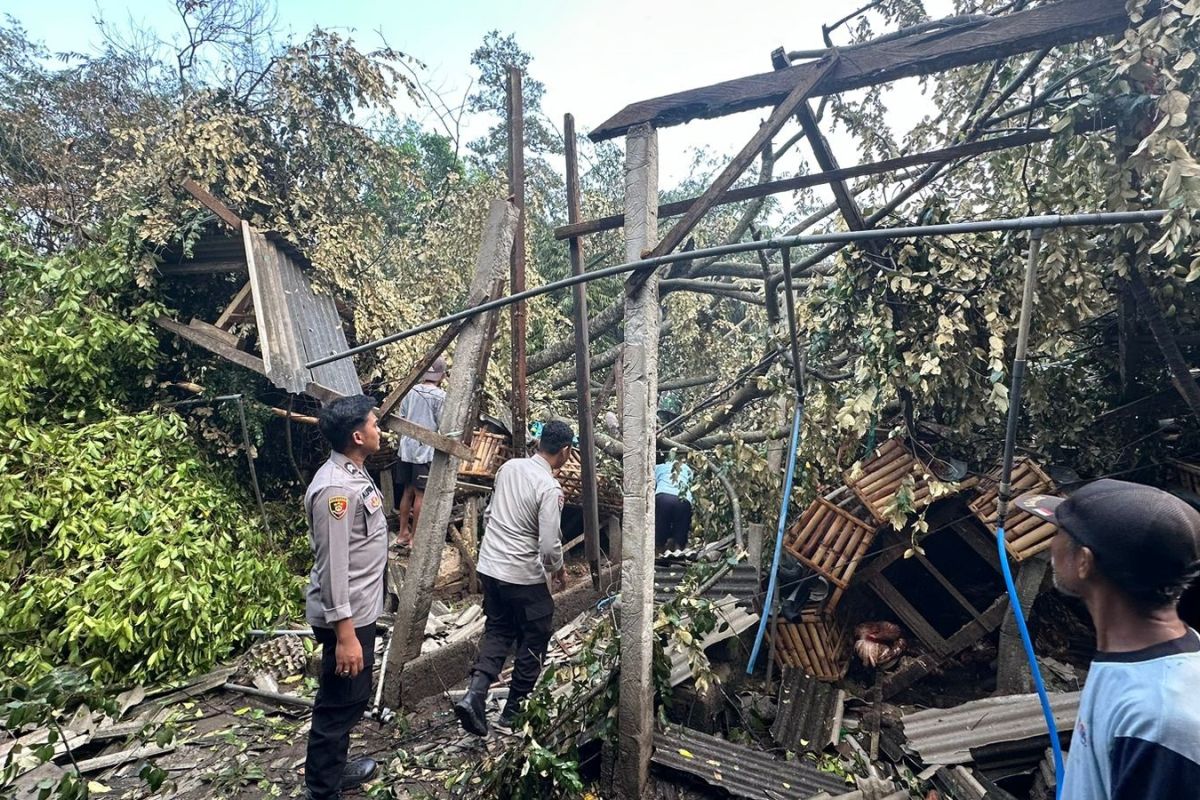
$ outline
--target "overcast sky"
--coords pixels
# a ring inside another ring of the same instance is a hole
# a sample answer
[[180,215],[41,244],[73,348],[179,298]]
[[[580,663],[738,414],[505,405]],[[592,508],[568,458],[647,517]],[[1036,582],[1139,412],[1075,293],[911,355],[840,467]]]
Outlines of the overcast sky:
[[[469,56],[490,29],[515,34],[521,47],[534,56],[529,73],[546,85],[544,109],[558,128],[564,112],[572,112],[581,130],[591,129],[631,102],[771,69],[769,53],[779,45],[789,50],[821,47],[821,26],[846,13],[846,4],[796,0],[735,3],[724,0],[618,0],[573,3],[562,0],[516,0],[509,2],[470,0],[367,2],[360,0],[284,0],[278,4],[278,18],[285,28],[300,36],[316,25],[350,33],[363,48],[387,43],[425,62],[424,80],[450,98],[462,98],[474,75]],[[53,51],[84,50],[100,39],[92,19],[101,14],[113,24],[131,19],[170,37],[180,31],[172,0],[0,0],[0,9],[14,16]],[[668,128],[660,132],[661,186],[668,187],[688,173],[690,147],[705,146],[720,154],[731,154],[747,141],[768,111],[762,109],[727,118]],[[890,99],[891,123],[896,132],[905,131],[931,109],[913,80],[897,82]],[[857,163],[851,143],[835,135],[833,146],[843,164]],[[925,0],[930,14],[939,17],[950,13],[952,0]]]

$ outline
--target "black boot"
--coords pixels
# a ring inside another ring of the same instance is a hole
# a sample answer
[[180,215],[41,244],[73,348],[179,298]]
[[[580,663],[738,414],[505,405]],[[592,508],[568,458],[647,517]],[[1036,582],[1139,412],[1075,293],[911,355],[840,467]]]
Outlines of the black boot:
[[488,726],[486,714],[486,701],[491,682],[490,677],[478,672],[473,671],[467,691],[463,698],[454,704],[454,711],[465,731],[478,736],[486,736],[488,732]]
[[364,757],[348,762],[343,770],[341,787],[343,790],[357,788],[373,778],[377,771],[377,762],[373,759]]
[[510,688],[510,692],[505,704],[504,708],[497,722],[497,727],[511,730],[516,718],[522,709],[524,701],[529,692],[513,692]]

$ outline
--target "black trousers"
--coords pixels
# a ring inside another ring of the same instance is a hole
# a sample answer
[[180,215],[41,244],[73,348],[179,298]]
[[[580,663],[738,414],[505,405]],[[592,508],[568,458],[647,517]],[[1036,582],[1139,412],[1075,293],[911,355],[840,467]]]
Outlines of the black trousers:
[[319,685],[312,714],[305,766],[305,783],[313,798],[320,800],[338,797],[350,742],[350,732],[369,706],[374,662],[375,624],[358,627],[355,632],[363,651],[363,668],[355,678],[336,675],[336,633],[331,629],[313,626],[314,635],[323,648]]
[[676,548],[685,548],[689,536],[692,519],[692,504],[674,495],[660,493],[655,495],[655,531],[656,549],[661,551],[670,539]]
[[484,574],[479,574],[483,590],[483,606],[486,616],[485,627],[473,671],[480,672],[493,681],[498,677],[510,652],[515,646],[516,652],[509,696],[524,696],[531,692],[541,671],[542,663],[552,631],[554,604],[553,598],[545,584],[520,585],[503,582]]

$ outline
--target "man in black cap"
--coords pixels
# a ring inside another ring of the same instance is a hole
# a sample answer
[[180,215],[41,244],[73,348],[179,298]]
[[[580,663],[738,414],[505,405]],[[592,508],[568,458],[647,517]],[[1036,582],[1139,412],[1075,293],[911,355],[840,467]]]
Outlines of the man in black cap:
[[1180,596],[1200,572],[1200,514],[1182,500],[1156,488],[1115,480],[1100,480],[1084,486],[1066,499],[1030,494],[1017,499],[1017,506],[1059,526],[1050,548],[1056,588],[1085,603],[1096,629],[1097,651],[1085,685],[1072,740],[1061,800],[1118,800],[1200,797],[1200,699],[1195,695],[1200,682],[1200,635],[1182,622],[1176,610]]

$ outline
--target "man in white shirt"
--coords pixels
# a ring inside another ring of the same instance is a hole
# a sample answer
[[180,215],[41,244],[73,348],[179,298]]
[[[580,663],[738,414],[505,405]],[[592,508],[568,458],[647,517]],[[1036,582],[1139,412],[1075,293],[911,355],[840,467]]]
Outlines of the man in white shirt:
[[484,596],[485,628],[466,695],[453,707],[465,731],[482,736],[488,732],[485,705],[488,689],[500,673],[514,644],[516,651],[508,699],[499,721],[502,726],[510,726],[522,703],[535,686],[552,630],[554,602],[546,581],[549,574],[556,592],[566,587],[560,532],[563,492],[554,475],[568,460],[574,435],[569,425],[555,420],[545,424],[535,456],[510,460],[498,468],[477,565]]

